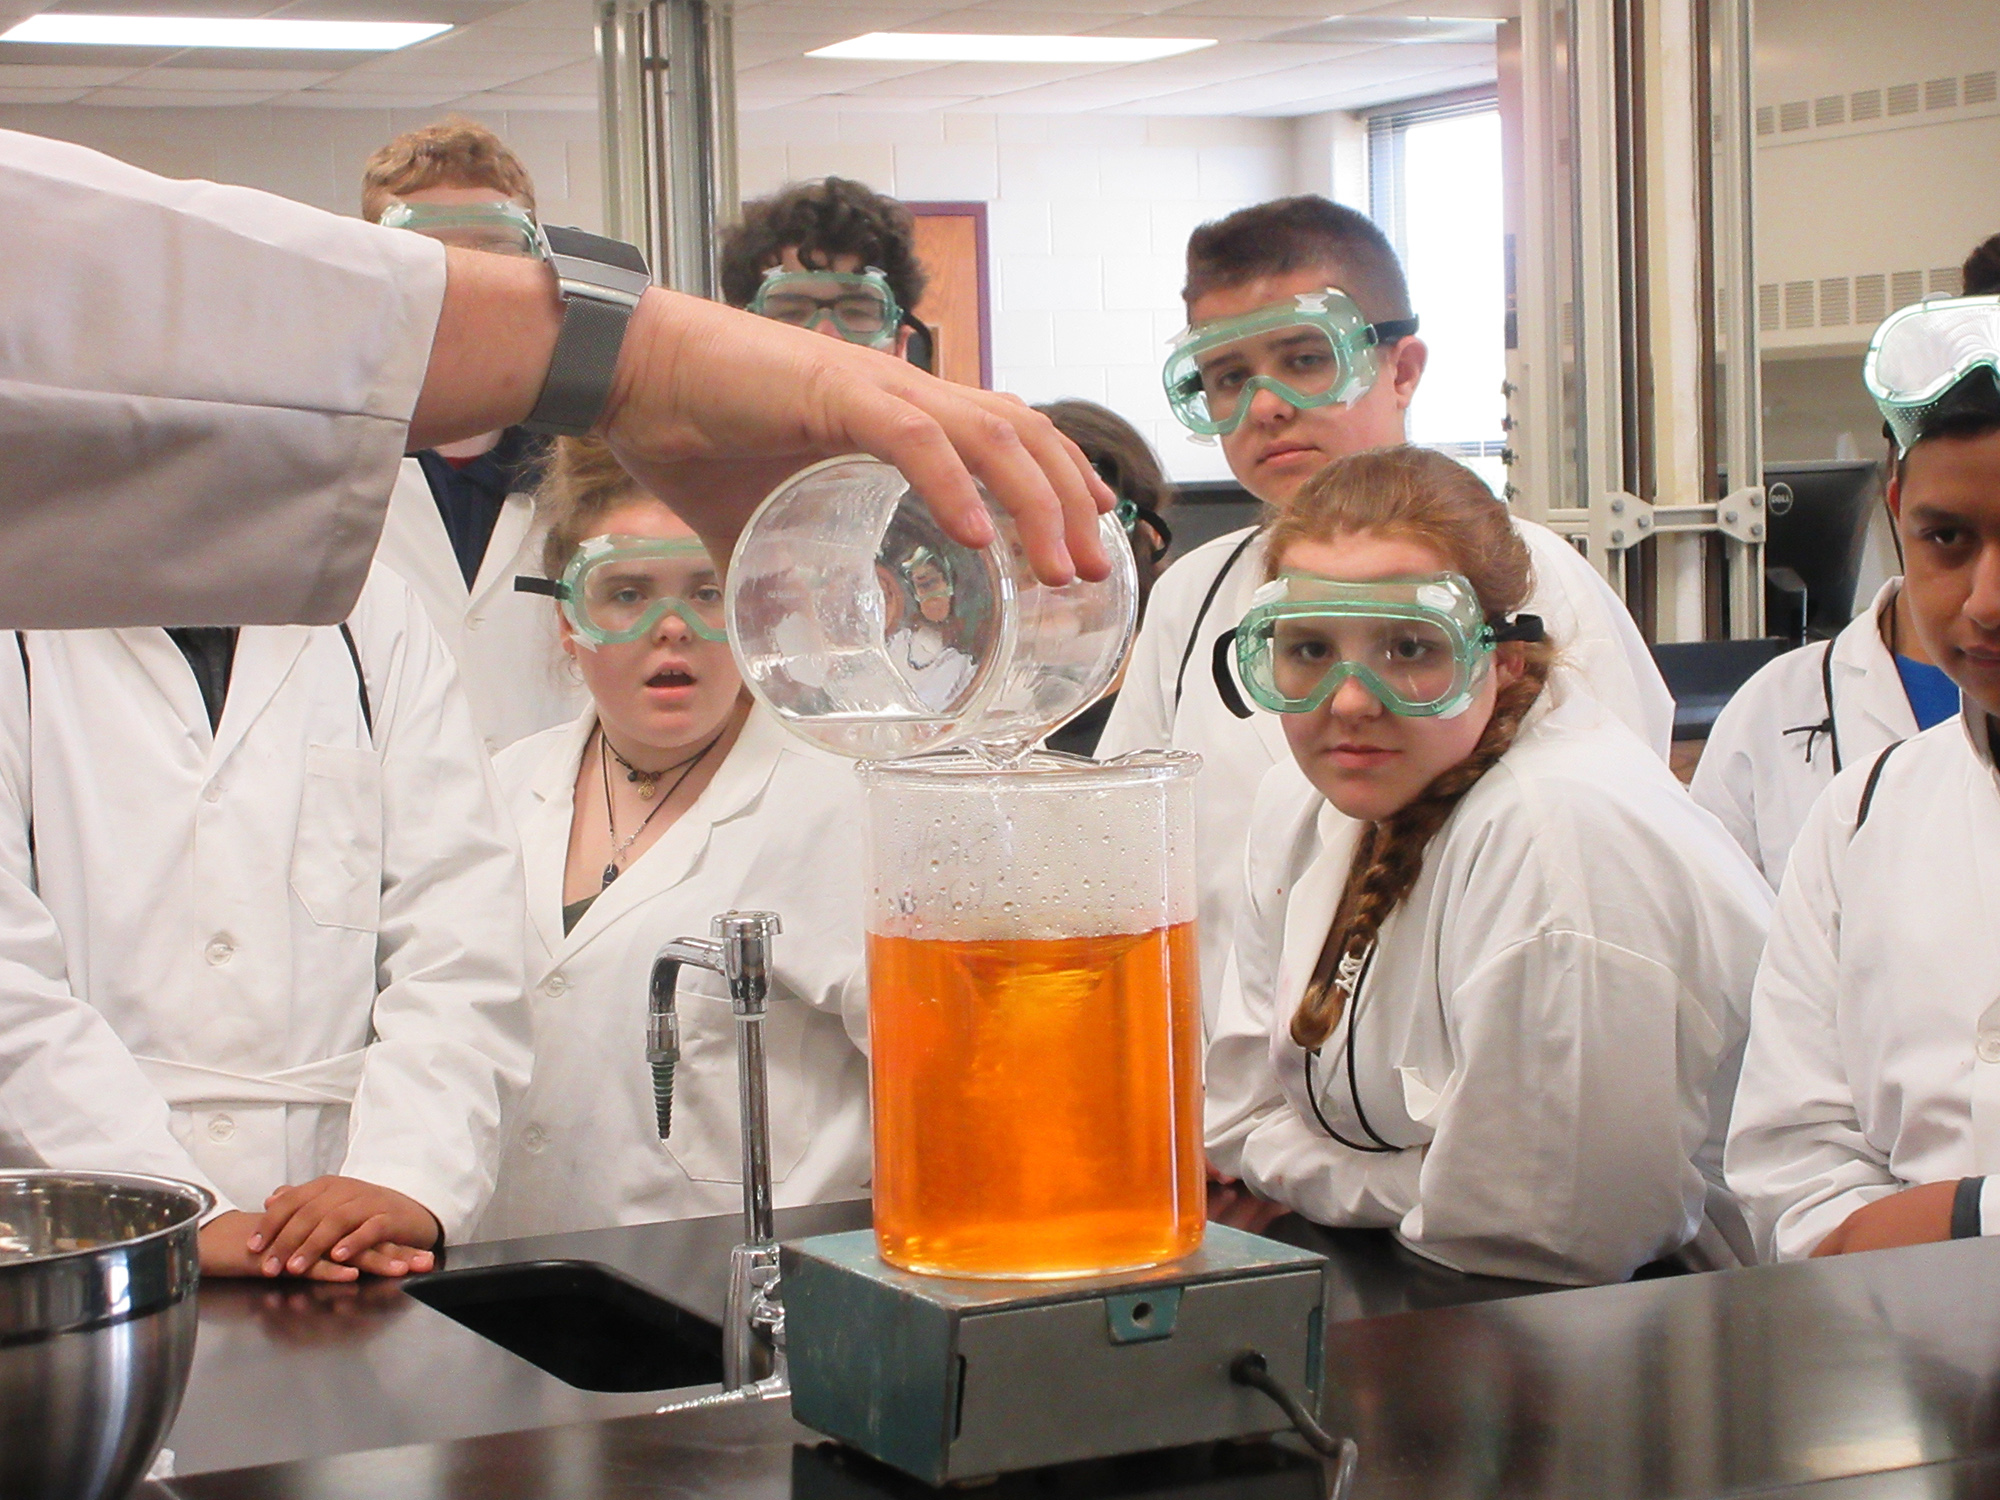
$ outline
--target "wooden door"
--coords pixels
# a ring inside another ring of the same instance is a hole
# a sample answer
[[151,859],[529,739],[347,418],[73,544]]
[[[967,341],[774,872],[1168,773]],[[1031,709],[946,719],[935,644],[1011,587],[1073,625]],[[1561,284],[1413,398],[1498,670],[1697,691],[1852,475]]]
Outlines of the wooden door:
[[932,332],[935,348],[934,372],[949,380],[990,389],[992,378],[986,204],[975,202],[906,204],[915,217],[917,255],[929,278],[925,294],[912,314]]

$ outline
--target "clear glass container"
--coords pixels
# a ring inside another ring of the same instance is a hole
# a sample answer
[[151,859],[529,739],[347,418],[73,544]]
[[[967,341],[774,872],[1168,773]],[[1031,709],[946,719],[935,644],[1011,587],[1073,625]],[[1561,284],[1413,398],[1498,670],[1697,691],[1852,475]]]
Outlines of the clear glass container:
[[1198,1248],[1205,1223],[1199,985],[1196,951],[1192,786],[1200,758],[1184,752],[1142,752],[1103,765],[1042,751],[998,769],[964,752],[862,765],[869,839],[868,939],[876,1233],[882,1258],[904,1270],[963,1277],[1045,1278],[1108,1273],[1164,1264]]
[[971,742],[1001,760],[1017,754],[1097,700],[1111,685],[1132,637],[1137,605],[1136,565],[1115,516],[1101,518],[1102,535],[1115,569],[1106,581],[1047,588],[1033,577],[1009,517],[989,503],[999,541],[987,549],[968,549],[949,539],[897,469],[867,457],[843,457],[809,467],[773,491],[747,524],[732,555],[725,591],[729,637],[741,674],[755,696],[795,733],[839,754],[884,759]]

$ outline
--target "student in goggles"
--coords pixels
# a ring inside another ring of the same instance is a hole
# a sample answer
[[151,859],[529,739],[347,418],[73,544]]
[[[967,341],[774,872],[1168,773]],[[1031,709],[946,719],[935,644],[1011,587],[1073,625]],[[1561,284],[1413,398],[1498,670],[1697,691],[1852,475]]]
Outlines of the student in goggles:
[[[1353,453],[1399,444],[1428,358],[1394,249],[1364,214],[1304,195],[1254,206],[1199,228],[1189,240],[1184,298],[1189,328],[1170,351],[1167,378],[1177,413],[1200,436],[1214,435],[1237,481],[1278,520],[1321,468]],[[1196,791],[1200,952],[1205,1013],[1214,1016],[1238,905],[1244,834],[1258,782],[1287,752],[1272,719],[1239,717],[1217,691],[1208,654],[1217,636],[1241,619],[1270,572],[1263,527],[1253,525],[1193,549],[1166,570],[1151,594],[1119,694],[1096,749],[1101,757],[1166,744],[1200,753],[1205,768]],[[1535,557],[1535,593],[1525,606],[1565,643],[1563,675],[1592,694],[1666,756],[1674,706],[1649,651],[1622,603],[1570,544],[1543,527],[1517,520],[1514,528]]]
[[861,861],[859,788],[848,764],[807,747],[750,700],[725,637],[719,571],[675,512],[632,482],[599,440],[560,439],[537,501],[550,526],[540,578],[531,580],[590,696],[580,716],[503,751],[495,767],[522,841],[528,888],[527,987],[537,1015],[535,1073],[481,1233],[494,1238],[717,1214],[740,1202],[734,1024],[725,987],[684,970],[678,1006],[682,1035],[670,1136],[660,1142],[643,1048],[648,976],[662,936],[705,933],[714,913],[734,908],[782,911],[786,932],[775,953],[770,1014],[774,1198],[781,1205],[867,1196],[869,1158],[863,967],[863,923],[851,872]]
[[[1918,629],[1905,579],[1887,578],[1869,605],[1832,640],[1787,653],[1763,667],[1737,690],[1716,720],[1689,787],[1696,800],[1716,814],[1777,889],[1795,842],[1815,801],[1847,766],[1869,762],[1887,746],[1957,717],[1962,704],[1958,685],[1930,655]],[[1892,314],[1875,332],[1863,379],[1887,416],[1888,468],[1893,473],[1902,449],[1928,415],[1975,388],[1963,379],[2000,356],[2000,238],[1976,248],[1966,261],[1967,297],[1921,301]]]
[[1868,386],[1900,442],[1888,496],[1904,555],[1903,593],[1926,651],[1961,691],[1960,711],[1947,721],[1849,764],[1814,804],[1793,846],[1756,995],[1726,1164],[1766,1251],[1785,1260],[2000,1233],[2000,1135],[1995,1135],[1996,975],[2000,970],[2000,441],[2000,341],[1989,296],[1929,302],[1893,315],[1877,334],[1865,367]]
[[916,343],[929,337],[909,314],[922,297],[927,278],[915,253],[914,219],[903,205],[850,179],[832,178],[793,184],[766,198],[745,205],[741,219],[725,233],[719,250],[722,295],[730,304],[784,322],[907,358],[920,352]]
[[[387,508],[379,550],[380,560],[409,583],[452,653],[489,755],[530,734],[572,719],[582,704],[581,686],[561,668],[553,614],[540,601],[513,594],[512,578],[538,564],[546,532],[534,516],[533,494],[547,450],[546,440],[515,425],[405,457]],[[392,138],[372,155],[362,172],[361,205],[364,218],[458,247],[511,257],[534,256],[540,239],[533,181],[521,161],[497,135],[474,121],[453,117],[427,124]]]
[[1263,780],[1248,823],[1245,907],[1207,1058],[1206,1140],[1212,1169],[1272,1206],[1333,1227],[1387,1227],[1414,1252],[1459,1270],[1571,1285],[1623,1280],[1641,1266],[1684,1251],[1693,1265],[1730,1264],[1749,1248],[1720,1191],[1721,1144],[1771,895],[1736,845],[1689,800],[1666,766],[1586,693],[1564,691],[1557,646],[1523,610],[1533,591],[1531,553],[1475,474],[1437,453],[1400,446],[1339,459],[1304,486],[1267,534],[1269,580],[1228,645],[1253,699],[1275,713],[1289,756]]

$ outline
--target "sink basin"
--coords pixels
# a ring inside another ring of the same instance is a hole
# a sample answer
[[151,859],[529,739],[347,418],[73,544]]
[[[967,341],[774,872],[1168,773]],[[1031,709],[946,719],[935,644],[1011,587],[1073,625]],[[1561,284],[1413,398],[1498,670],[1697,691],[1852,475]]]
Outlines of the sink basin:
[[597,1392],[642,1392],[719,1383],[722,1377],[721,1331],[605,1265],[575,1260],[546,1260],[439,1272],[409,1279],[406,1293],[574,1387]]

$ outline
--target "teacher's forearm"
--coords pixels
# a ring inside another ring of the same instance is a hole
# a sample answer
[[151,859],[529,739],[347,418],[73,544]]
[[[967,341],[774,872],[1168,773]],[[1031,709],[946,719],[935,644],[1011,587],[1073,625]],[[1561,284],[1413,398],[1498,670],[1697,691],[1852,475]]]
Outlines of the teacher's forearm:
[[551,270],[540,261],[448,248],[446,291],[422,389],[409,428],[409,450],[416,451],[503,428],[522,421],[534,407],[545,381],[562,320],[562,309]]

